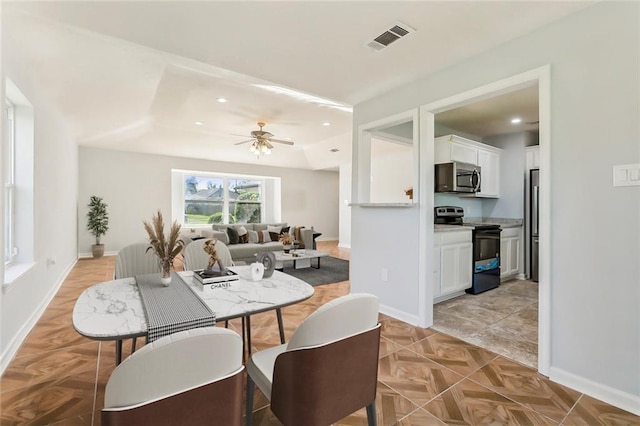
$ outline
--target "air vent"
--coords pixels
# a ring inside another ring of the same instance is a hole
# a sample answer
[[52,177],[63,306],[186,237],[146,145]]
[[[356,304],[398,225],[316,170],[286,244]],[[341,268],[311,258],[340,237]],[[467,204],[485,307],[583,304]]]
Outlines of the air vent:
[[372,41],[366,45],[374,50],[379,51],[385,48],[394,42],[410,33],[415,31],[414,29],[405,24],[397,23],[378,36]]
[[329,150],[331,151],[330,152],[334,153],[339,152],[339,149],[337,148],[333,148]]

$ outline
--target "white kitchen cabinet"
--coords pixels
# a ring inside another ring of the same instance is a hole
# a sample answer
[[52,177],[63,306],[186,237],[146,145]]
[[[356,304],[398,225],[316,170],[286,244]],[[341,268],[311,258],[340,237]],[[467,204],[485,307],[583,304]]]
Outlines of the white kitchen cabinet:
[[502,149],[464,138],[454,135],[447,135],[435,139],[435,164],[446,163],[456,161],[481,166],[481,191],[473,194],[460,194],[461,196],[487,198],[499,198],[500,192],[500,157]]
[[477,157],[478,147],[473,145],[478,143],[477,142],[454,135],[447,135],[435,139],[435,164],[447,163],[454,161],[467,163],[477,165]]
[[478,150],[478,164],[481,168],[481,190],[475,195],[480,197],[499,198],[500,190],[500,156],[498,153],[486,150]]
[[530,146],[525,148],[526,158],[526,168],[527,172],[532,169],[537,169],[540,165],[540,155],[539,144],[534,146]]
[[436,244],[434,250],[434,280],[438,280],[434,282],[434,302],[439,302],[461,294],[472,285],[472,261],[473,257],[472,240],[472,230],[468,230],[441,232],[436,234]]
[[516,227],[514,228],[506,228],[502,230],[501,237],[501,245],[500,249],[501,255],[501,279],[506,279],[511,278],[523,272],[523,266],[521,262],[522,248],[522,227]]
[[478,149],[464,144],[458,143],[452,143],[450,149],[451,161],[455,161],[477,165],[477,155]]

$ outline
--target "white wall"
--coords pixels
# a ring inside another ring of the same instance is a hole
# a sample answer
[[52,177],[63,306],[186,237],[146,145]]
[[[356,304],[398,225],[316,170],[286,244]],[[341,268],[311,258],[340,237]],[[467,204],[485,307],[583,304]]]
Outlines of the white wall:
[[351,206],[348,205],[351,203],[351,188],[352,182],[351,178],[352,172],[352,168],[350,163],[340,164],[339,171],[339,247],[350,248],[351,246]]
[[392,203],[405,203],[410,201],[404,191],[413,186],[414,179],[413,160],[413,145],[404,143],[379,139],[373,137],[371,140],[371,162],[370,203],[377,203],[383,202]]
[[434,196],[434,206],[456,206],[464,208],[464,216],[470,218],[483,217],[483,204],[486,200],[485,199],[468,197],[462,197],[455,194],[443,193],[436,193]]
[[[20,224],[17,233],[22,229],[33,234],[33,260],[35,264],[24,274],[15,280],[5,291],[1,300],[0,371],[4,369],[61,284],[64,278],[77,259],[77,191],[78,173],[77,148],[66,129],[60,126],[61,121],[55,112],[47,105],[37,87],[37,82],[31,78],[31,70],[16,57],[16,50],[20,45],[18,40],[3,39],[3,76],[11,79],[33,105],[35,130],[33,159],[34,165],[33,222],[29,224]],[[47,265],[47,258],[55,258],[56,264]]]
[[149,220],[156,210],[160,209],[167,219],[171,217],[171,169],[177,169],[281,177],[282,220],[293,225],[315,226],[316,231],[323,233],[320,239],[338,240],[338,172],[278,168],[245,164],[219,162],[80,147],[79,152],[79,192],[78,251],[81,255],[90,253],[94,238],[86,229],[86,205],[91,195],[101,196],[107,204],[110,217],[109,231],[102,239],[106,252],[115,252],[124,246],[133,242],[146,240],[146,235],[142,226],[142,220]]
[[[640,162],[639,96],[640,91],[638,58],[640,35],[638,29],[639,3],[601,2],[576,14],[437,73],[354,107],[354,137],[360,125],[551,63],[551,177],[553,184],[549,189],[551,200],[551,375],[591,394],[601,392],[629,409],[640,406],[640,284],[640,187],[612,187],[612,165]],[[361,208],[353,212],[354,230],[352,237],[352,277],[368,277],[366,269],[394,256],[397,251],[392,243],[382,247],[377,242],[378,230],[393,228],[394,234],[405,236],[418,229],[418,219],[399,209],[378,211]],[[393,296],[380,291],[380,278],[373,274],[368,282],[359,283],[359,291],[370,289],[380,295],[382,304],[391,304],[408,315],[416,315],[414,299],[419,284],[416,280],[404,283]],[[369,229],[355,228],[355,220],[369,224]],[[609,220],[612,208],[616,208],[615,219]]]
[[529,139],[529,133],[523,132],[485,137],[482,142],[502,149],[500,160],[500,198],[496,199],[486,199],[483,204],[483,216],[488,217],[511,218],[524,218],[524,175],[526,155],[525,150],[526,143]]

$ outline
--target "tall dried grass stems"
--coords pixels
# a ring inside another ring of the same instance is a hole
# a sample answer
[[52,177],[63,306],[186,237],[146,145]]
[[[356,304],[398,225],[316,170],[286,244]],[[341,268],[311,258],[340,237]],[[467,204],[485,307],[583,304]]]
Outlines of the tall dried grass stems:
[[149,237],[149,246],[146,251],[152,250],[158,257],[163,273],[169,272],[175,258],[182,250],[184,246],[184,242],[179,237],[181,225],[174,221],[170,229],[169,238],[166,239],[164,233],[164,222],[162,214],[159,209],[157,214],[152,217],[151,224],[143,220],[144,227]]
[[278,241],[284,245],[290,245],[294,244],[294,240],[292,236],[287,232],[283,232],[285,233],[282,233]]

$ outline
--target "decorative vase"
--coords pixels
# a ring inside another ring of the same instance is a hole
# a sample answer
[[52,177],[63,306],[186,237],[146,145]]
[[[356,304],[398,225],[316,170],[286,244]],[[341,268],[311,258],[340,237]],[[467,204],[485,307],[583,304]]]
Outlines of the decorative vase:
[[291,246],[289,245],[284,245],[283,248],[284,253],[289,253],[291,249]]
[[263,277],[265,270],[264,263],[255,262],[250,265],[251,277],[252,281],[260,281]]
[[171,263],[167,262],[162,262],[161,265],[161,283],[165,286],[169,286],[171,282]]
[[257,262],[264,264],[264,271],[263,278],[268,278],[272,276],[274,271],[276,261],[274,252],[264,252],[257,254],[256,258]]

